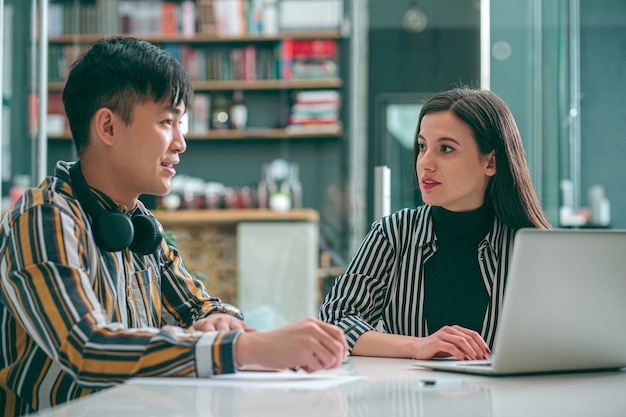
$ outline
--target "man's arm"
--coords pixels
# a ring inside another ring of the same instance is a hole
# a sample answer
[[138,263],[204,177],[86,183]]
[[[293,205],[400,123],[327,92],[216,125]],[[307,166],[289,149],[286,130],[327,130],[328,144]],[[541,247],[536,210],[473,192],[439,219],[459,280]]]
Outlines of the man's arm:
[[[117,315],[106,309],[95,294],[87,272],[95,248],[89,245],[85,226],[77,208],[73,212],[51,205],[42,205],[20,215],[10,227],[4,230],[7,245],[2,254],[2,263],[6,266],[1,275],[2,301],[29,337],[37,343],[29,349],[42,349],[83,387],[98,388],[136,376],[204,374],[234,372],[233,348],[238,332],[190,333],[181,328],[168,326],[161,328],[148,327],[131,329],[111,318]],[[108,309],[116,304],[116,300],[106,300]],[[202,369],[198,368],[197,356],[202,357]],[[104,274],[113,274],[118,271],[113,267]]]

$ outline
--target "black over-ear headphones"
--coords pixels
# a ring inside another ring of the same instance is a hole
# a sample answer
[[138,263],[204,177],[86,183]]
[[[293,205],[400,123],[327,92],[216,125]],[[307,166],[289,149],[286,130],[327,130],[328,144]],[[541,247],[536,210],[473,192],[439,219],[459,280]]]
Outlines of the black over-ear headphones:
[[130,216],[118,208],[106,209],[93,195],[80,169],[80,162],[76,162],[70,169],[71,182],[81,204],[91,218],[91,225],[96,242],[101,249],[110,252],[122,251],[128,247],[133,252],[143,255],[154,253],[162,241],[164,235],[161,225],[154,217],[139,213]]

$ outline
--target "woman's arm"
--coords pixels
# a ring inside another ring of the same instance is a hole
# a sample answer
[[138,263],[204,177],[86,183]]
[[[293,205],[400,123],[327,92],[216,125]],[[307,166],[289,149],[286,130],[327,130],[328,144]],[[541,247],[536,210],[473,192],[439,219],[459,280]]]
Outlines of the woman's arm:
[[485,359],[490,353],[489,348],[477,332],[458,326],[446,326],[428,337],[417,337],[382,333],[374,330],[362,333],[352,348],[352,355],[361,356],[395,357],[400,358],[412,358],[424,360],[440,357],[453,356],[460,360],[469,359]]

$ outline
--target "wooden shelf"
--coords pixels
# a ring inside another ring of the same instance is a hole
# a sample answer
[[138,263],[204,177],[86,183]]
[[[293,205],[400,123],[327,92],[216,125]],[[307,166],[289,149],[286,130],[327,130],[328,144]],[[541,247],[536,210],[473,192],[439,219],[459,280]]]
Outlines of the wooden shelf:
[[[291,32],[282,32],[272,36],[256,35],[227,37],[208,34],[198,33],[191,37],[180,35],[174,35],[168,36],[160,34],[143,34],[135,33],[126,35],[140,38],[153,43],[182,43],[191,44],[214,43],[253,43],[276,42],[280,41],[285,38],[302,39],[340,39],[343,37],[340,31],[334,30],[328,31],[313,31]],[[95,42],[104,37],[114,35],[92,34],[66,34],[68,35],[53,36],[48,39],[49,44],[90,44]]]
[[[313,127],[300,130],[286,129],[256,129],[234,130],[211,130],[204,133],[190,133],[184,136],[187,141],[237,140],[255,140],[298,139],[321,138],[338,138],[342,136],[343,132],[341,128],[328,128],[322,126],[318,127]],[[59,135],[48,135],[49,140],[71,140],[71,132],[67,132]]]
[[194,82],[194,89],[198,91],[207,90],[211,91],[220,90],[284,90],[307,89],[314,89],[339,88],[343,86],[343,81],[338,78],[331,78],[327,79],[312,79],[272,80],[240,81],[225,80],[203,81],[198,81]]
[[[254,81],[224,80],[198,81],[193,82],[193,87],[195,91],[220,91],[243,90],[251,91],[254,90],[292,90],[339,88],[343,86],[343,81],[338,78],[330,78],[328,79],[304,79],[282,80],[258,80]],[[62,92],[64,87],[64,82],[51,82],[47,84],[49,92]]]
[[311,129],[293,132],[288,129],[258,129],[236,130],[214,130],[199,134],[198,133],[188,134],[184,137],[188,140],[241,140],[256,139],[260,140],[285,139],[327,138],[334,138],[341,137],[343,133],[341,129],[326,130],[322,127],[316,128],[312,127]]
[[319,222],[319,214],[316,210],[310,209],[296,209],[283,212],[264,209],[222,209],[218,210],[183,210],[159,212],[153,212],[163,226],[216,223],[236,223],[246,221],[296,221]]

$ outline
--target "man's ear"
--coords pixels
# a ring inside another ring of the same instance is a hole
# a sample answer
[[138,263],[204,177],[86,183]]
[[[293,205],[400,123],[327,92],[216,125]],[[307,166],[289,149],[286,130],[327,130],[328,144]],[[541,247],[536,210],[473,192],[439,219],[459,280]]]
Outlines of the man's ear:
[[95,129],[96,137],[106,145],[110,145],[114,143],[115,135],[115,131],[114,127],[116,123],[116,115],[109,109],[104,107],[97,110],[93,117],[93,128]]
[[493,150],[489,153],[488,157],[486,169],[486,175],[489,176],[494,176],[496,173],[496,163],[495,150]]

